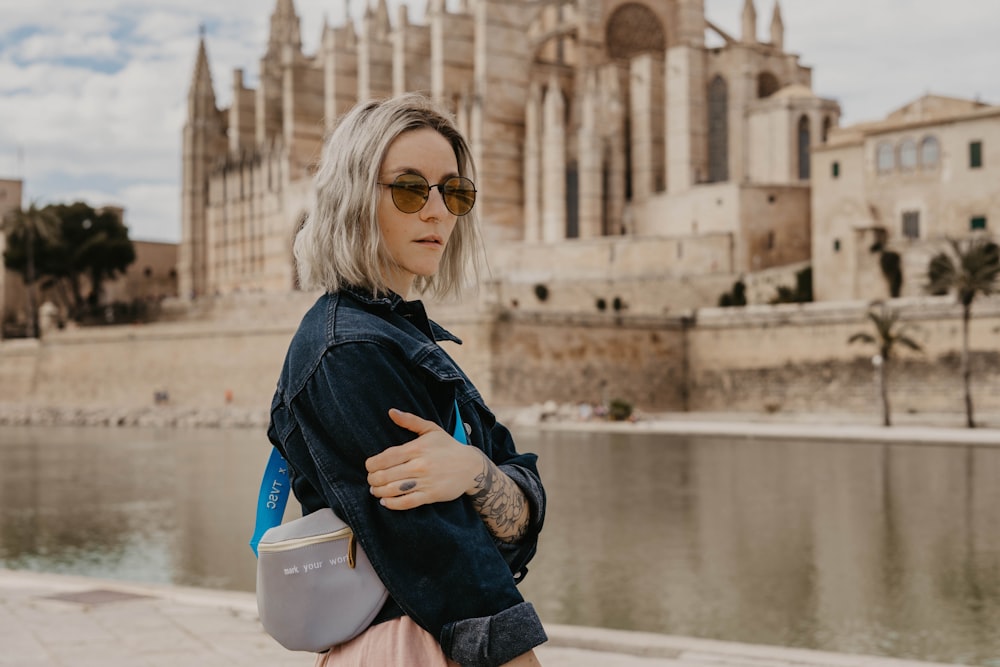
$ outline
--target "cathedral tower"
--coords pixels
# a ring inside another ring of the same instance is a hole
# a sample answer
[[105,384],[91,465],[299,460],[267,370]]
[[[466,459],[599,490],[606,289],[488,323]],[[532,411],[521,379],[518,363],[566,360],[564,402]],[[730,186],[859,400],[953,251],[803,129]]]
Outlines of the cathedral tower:
[[205,43],[204,34],[202,30],[192,82],[188,94],[188,113],[183,132],[182,197],[182,241],[179,251],[179,290],[182,297],[191,298],[205,294],[207,290],[208,250],[206,219],[208,203],[208,179],[213,165],[227,154],[226,127],[221,113],[217,107]]
[[279,138],[282,134],[283,100],[283,63],[302,58],[302,46],[300,34],[300,19],[296,13],[292,0],[278,0],[270,21],[271,27],[267,51],[260,62],[260,82],[257,89],[256,110],[256,142],[258,146],[265,146]]

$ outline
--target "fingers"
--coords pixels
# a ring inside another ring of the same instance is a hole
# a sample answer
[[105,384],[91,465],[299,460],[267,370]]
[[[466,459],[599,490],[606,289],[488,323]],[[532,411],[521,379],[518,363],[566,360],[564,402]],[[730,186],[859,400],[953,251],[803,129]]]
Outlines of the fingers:
[[380,499],[380,504],[387,509],[392,510],[409,510],[427,504],[433,501],[423,492],[417,491],[415,492],[393,497],[389,497]]
[[371,494],[379,499],[380,504],[390,510],[403,510],[418,507],[432,501],[426,492],[417,488],[419,483],[413,479],[408,479],[383,485],[370,487]]
[[389,412],[390,419],[399,426],[420,435],[436,430],[443,430],[435,422],[424,419],[416,415],[393,408]]
[[[418,445],[416,440],[406,444],[388,448],[382,452],[366,460],[366,468],[369,473],[390,468],[407,462],[414,456]],[[389,415],[393,422],[399,426],[415,433],[420,436],[437,431],[444,432],[439,425],[434,422],[423,419],[416,415],[393,408],[389,411]]]
[[380,499],[380,504],[389,509],[410,509],[431,503],[452,500],[462,495],[467,487],[471,476],[467,449],[457,442],[437,424],[413,414],[394,409],[389,411],[389,416],[395,424],[416,434],[416,438],[405,444],[388,448],[365,461],[368,482],[372,495]]
[[416,447],[410,443],[388,448],[376,455],[367,459],[365,463],[367,472],[371,473],[382,470],[387,470],[393,467],[407,463],[415,455]]

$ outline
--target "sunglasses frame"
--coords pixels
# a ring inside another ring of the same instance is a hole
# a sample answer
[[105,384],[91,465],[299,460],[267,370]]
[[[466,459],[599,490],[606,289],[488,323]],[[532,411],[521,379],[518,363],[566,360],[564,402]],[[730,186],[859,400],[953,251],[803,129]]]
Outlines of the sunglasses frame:
[[[466,215],[471,211],[475,204],[477,190],[472,180],[462,176],[450,176],[444,182],[432,185],[421,174],[411,173],[399,174],[391,183],[378,182],[378,185],[389,188],[394,206],[401,212],[409,214],[416,213],[423,209],[430,197],[431,191],[436,188],[441,196],[445,206],[450,213],[459,217]],[[461,181],[468,184],[470,188],[460,188],[461,192],[472,192],[472,202],[464,212],[458,213],[449,205],[448,196],[450,188],[445,189],[448,183],[454,181]],[[411,187],[399,183],[400,179],[420,179],[426,187],[426,192],[422,197],[422,202],[419,207],[413,210],[407,210],[402,206],[397,198],[397,193],[411,194],[420,197],[421,195]]]

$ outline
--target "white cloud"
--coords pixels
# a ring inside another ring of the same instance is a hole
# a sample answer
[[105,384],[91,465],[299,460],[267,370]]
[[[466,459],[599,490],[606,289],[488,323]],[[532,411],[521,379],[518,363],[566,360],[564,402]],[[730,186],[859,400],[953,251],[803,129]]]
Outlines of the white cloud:
[[127,187],[120,193],[118,201],[126,210],[126,222],[130,230],[130,237],[134,239],[164,241],[176,241],[178,237],[176,226],[179,226],[181,203],[181,189],[177,183],[138,183]]
[[34,34],[21,43],[19,51],[19,57],[27,61],[44,60],[55,61],[78,58],[100,58],[109,59],[120,55],[118,43],[107,34],[89,34],[75,33],[67,35],[48,32]]

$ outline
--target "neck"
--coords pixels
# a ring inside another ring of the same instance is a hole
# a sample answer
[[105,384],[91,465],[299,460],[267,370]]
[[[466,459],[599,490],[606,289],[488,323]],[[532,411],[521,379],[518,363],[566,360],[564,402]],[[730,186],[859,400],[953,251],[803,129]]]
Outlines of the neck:
[[400,275],[391,272],[387,275],[384,275],[386,285],[404,300],[408,300],[409,296],[414,280],[413,275]]

